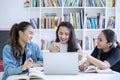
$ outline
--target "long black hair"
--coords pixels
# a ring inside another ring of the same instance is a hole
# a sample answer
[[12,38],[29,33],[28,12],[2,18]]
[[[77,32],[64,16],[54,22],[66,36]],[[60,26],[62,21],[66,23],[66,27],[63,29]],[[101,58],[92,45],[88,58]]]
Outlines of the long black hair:
[[59,28],[61,27],[65,27],[69,29],[70,33],[69,39],[68,42],[68,47],[67,51],[70,52],[77,52],[78,48],[79,50],[77,43],[75,32],[73,27],[71,23],[69,22],[64,22],[66,21],[62,22],[58,25],[58,27],[56,31],[56,38],[55,42],[60,42],[58,35]]
[[114,31],[110,29],[106,29],[101,32],[105,35],[105,36],[108,43],[111,42],[113,44],[110,46],[111,48],[115,46],[114,44],[116,41],[117,47],[120,47],[120,45],[118,41],[117,42],[117,37]]

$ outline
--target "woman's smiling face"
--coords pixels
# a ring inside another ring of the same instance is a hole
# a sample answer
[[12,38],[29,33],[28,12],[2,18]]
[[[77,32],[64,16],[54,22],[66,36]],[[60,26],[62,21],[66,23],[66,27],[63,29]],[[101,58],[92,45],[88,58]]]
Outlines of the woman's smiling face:
[[59,28],[58,33],[58,37],[61,43],[65,44],[68,43],[70,35],[70,32],[68,28],[63,26]]

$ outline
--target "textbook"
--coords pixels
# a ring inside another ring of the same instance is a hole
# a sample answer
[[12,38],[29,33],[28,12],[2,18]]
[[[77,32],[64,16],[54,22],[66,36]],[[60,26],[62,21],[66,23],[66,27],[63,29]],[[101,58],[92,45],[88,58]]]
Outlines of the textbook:
[[108,74],[112,74],[113,73],[111,69],[107,68],[109,69],[102,70],[97,67],[93,65],[91,65],[83,72],[90,73],[101,73],[105,74],[103,73]]
[[44,80],[43,74],[42,70],[44,70],[40,67],[32,67],[34,68],[30,68],[28,71],[28,74],[26,75],[15,75],[15,79],[13,80],[29,80],[33,79],[38,80]]

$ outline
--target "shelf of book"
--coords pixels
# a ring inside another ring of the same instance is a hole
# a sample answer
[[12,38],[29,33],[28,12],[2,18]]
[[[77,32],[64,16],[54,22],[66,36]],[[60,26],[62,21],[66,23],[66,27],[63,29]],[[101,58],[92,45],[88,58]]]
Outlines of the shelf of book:
[[[78,41],[83,42],[81,43],[83,51],[87,51],[86,48],[86,36],[90,42],[88,42],[92,45],[89,47],[93,46],[93,41],[94,37],[96,39],[101,30],[110,28],[111,29],[115,30],[116,29],[120,29],[119,26],[119,18],[120,20],[119,12],[120,14],[119,0],[24,0],[24,4],[27,1],[29,1],[29,7],[25,7],[25,8],[29,8],[30,17],[28,18],[30,19],[32,24],[33,24],[33,28],[38,29],[40,29],[40,40],[42,40],[41,39],[49,41],[49,42],[55,39],[55,32],[58,25],[61,21],[68,21],[72,23],[75,29],[76,34]],[[90,48],[88,48],[88,51],[94,49],[94,47]],[[40,46],[42,44],[41,41],[40,42],[41,43]],[[116,31],[119,32],[119,31],[120,30]],[[47,36],[49,35],[50,37]],[[89,39],[90,37],[90,41]]]

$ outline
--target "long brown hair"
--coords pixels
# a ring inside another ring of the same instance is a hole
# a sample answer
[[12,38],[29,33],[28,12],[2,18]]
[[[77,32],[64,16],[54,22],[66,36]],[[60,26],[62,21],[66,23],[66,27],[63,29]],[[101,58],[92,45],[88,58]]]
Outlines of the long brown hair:
[[24,32],[26,29],[30,24],[29,22],[24,22],[26,21],[22,22],[18,24],[17,23],[13,24],[13,25],[10,30],[9,35],[9,39],[7,43],[8,44],[12,46],[13,53],[14,57],[18,60],[20,59],[20,57],[18,53],[19,52],[21,52],[22,48],[18,41],[19,37],[19,31],[20,31]]

